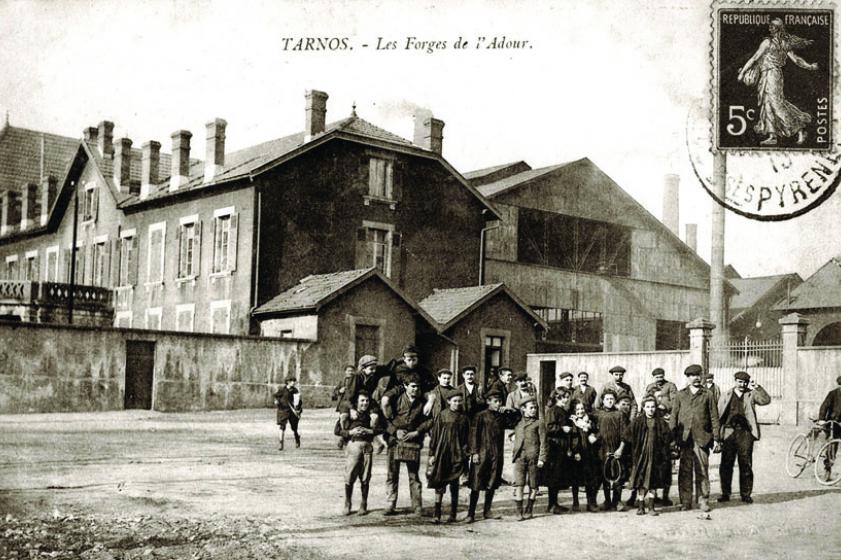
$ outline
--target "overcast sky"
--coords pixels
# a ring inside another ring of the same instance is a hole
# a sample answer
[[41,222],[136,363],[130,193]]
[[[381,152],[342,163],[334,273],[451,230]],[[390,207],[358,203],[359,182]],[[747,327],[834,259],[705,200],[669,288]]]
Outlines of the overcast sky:
[[[0,2],[0,107],[9,110],[11,124],[73,136],[104,119],[115,121],[117,134],[130,136],[136,145],[157,138],[169,152],[169,133],[182,127],[194,132],[194,153],[203,158],[204,123],[217,116],[228,120],[227,149],[232,150],[303,129],[303,91],[312,88],[329,92],[328,122],[348,116],[355,101],[359,116],[410,139],[415,107],[427,107],[445,122],[444,156],[461,172],[520,159],[538,167],[587,156],[656,216],[660,218],[663,174],[681,174],[681,233],[686,222],[699,223],[699,254],[709,260],[711,201],[693,176],[686,153],[684,132],[689,105],[706,94],[709,71],[708,1],[657,0],[526,2],[500,1],[473,2],[363,1],[210,2],[190,0],[147,0],[142,2],[47,0],[42,2]],[[841,237],[827,234],[841,210],[838,193],[816,211],[786,223],[766,224],[727,214],[726,260],[747,277],[796,271],[805,277],[841,250]],[[353,51],[297,52],[283,49],[302,37],[347,37]],[[502,37],[529,41],[531,48],[519,50],[472,49],[478,37]],[[405,50],[408,36],[420,41],[447,41],[445,51]],[[396,50],[374,50],[379,38],[397,43]],[[471,49],[452,48],[459,36],[471,42]]]

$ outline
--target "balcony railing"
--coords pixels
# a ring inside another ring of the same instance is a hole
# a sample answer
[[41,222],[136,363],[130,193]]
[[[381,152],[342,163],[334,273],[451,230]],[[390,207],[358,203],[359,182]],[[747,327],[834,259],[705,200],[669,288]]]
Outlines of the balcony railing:
[[84,285],[75,285],[51,282],[37,282],[6,280],[0,280],[0,302],[7,303],[15,303],[27,305],[39,305],[68,306],[72,290],[74,306],[89,308],[110,308],[113,302],[112,291],[108,288]]

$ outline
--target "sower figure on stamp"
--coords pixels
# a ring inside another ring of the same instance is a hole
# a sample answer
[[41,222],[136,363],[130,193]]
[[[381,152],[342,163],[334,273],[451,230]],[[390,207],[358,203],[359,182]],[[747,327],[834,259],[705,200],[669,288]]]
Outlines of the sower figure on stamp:
[[467,522],[474,522],[480,491],[485,491],[483,515],[485,519],[500,519],[490,513],[495,491],[502,483],[502,475],[504,459],[505,430],[513,428],[519,419],[519,412],[503,410],[503,394],[498,391],[492,391],[486,395],[487,407],[476,414],[471,426],[469,438],[469,451],[471,455],[471,464],[469,478],[470,495]]
[[403,378],[404,392],[397,396],[391,406],[393,413],[393,418],[385,417],[386,431],[390,436],[388,444],[386,489],[388,502],[383,515],[395,515],[399,484],[400,464],[405,464],[408,475],[412,504],[415,515],[422,516],[422,490],[419,476],[420,456],[424,436],[431,426],[432,421],[423,414],[424,403],[420,393],[420,380],[416,373],[407,373]]
[[709,476],[709,460],[710,446],[714,443],[713,452],[720,452],[720,427],[717,404],[713,402],[712,394],[703,387],[701,381],[702,369],[700,365],[692,364],[684,371],[690,385],[677,392],[669,421],[669,425],[680,448],[680,456],[678,482],[682,510],[692,510],[693,482],[693,473],[695,490],[700,508],[705,512],[710,511],[709,502],[710,487]]
[[792,137],[796,135],[798,144],[803,144],[807,137],[806,126],[812,122],[812,116],[799,109],[785,98],[783,69],[788,59],[804,70],[814,71],[818,69],[817,63],[809,63],[793,52],[811,45],[813,41],[788,34],[781,19],[777,18],[770,21],[769,30],[770,36],[763,40],[754,54],[739,71],[737,79],[749,86],[756,85],[759,111],[759,117],[754,127],[756,133],[769,135],[766,139],[760,142],[761,145],[776,145],[779,137]]
[[372,464],[373,447],[372,442],[375,436],[380,430],[376,416],[372,416],[370,412],[371,396],[365,391],[361,391],[357,394],[356,409],[356,418],[348,421],[347,429],[340,429],[339,434],[346,442],[345,495],[344,515],[351,515],[351,504],[354,484],[358,479],[360,484],[361,498],[358,515],[368,515],[367,503]]
[[461,392],[451,388],[444,396],[447,407],[440,411],[434,419],[430,433],[430,442],[427,475],[428,487],[435,490],[434,522],[440,524],[444,492],[449,488],[450,498],[450,513],[446,522],[451,523],[456,521],[459,493],[459,481],[467,463],[469,426],[467,418],[462,410],[463,398]]
[[771,401],[770,396],[763,388],[751,380],[749,375],[742,370],[734,374],[736,386],[722,394],[718,404],[722,434],[722,454],[720,468],[721,497],[717,501],[726,503],[730,497],[734,463],[738,457],[740,494],[743,502],[752,503],[753,474],[752,461],[754,442],[760,440],[760,431],[756,416],[755,407],[768,405]]
[[288,422],[295,439],[296,447],[300,447],[300,436],[298,430],[298,426],[303,407],[300,392],[296,387],[297,379],[293,376],[288,376],[285,381],[285,386],[279,388],[274,395],[274,402],[277,408],[277,424],[279,428],[279,450],[283,450],[285,437],[286,426]]

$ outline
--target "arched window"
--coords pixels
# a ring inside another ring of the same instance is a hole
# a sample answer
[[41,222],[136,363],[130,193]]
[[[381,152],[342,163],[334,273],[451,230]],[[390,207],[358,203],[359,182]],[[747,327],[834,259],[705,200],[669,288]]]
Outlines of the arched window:
[[823,327],[816,336],[812,344],[814,346],[841,346],[841,322],[835,322]]

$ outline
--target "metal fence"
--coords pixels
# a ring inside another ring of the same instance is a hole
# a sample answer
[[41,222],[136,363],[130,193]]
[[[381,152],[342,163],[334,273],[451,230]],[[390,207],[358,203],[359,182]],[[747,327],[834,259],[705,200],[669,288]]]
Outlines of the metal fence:
[[709,369],[714,374],[716,384],[724,390],[733,385],[733,373],[742,370],[750,374],[752,378],[766,390],[772,398],[781,398],[783,394],[782,341],[778,338],[767,340],[754,340],[746,338],[743,339],[733,339],[725,346],[716,346],[710,345],[708,349]]

